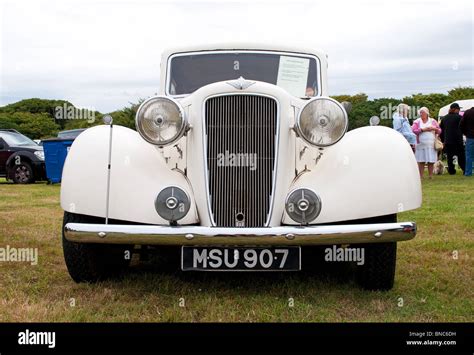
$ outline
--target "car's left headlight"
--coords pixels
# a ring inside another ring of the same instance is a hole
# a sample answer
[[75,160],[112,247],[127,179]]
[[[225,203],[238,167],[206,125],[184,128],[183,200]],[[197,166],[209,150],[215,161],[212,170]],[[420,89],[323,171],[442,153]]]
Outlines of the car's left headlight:
[[39,160],[45,160],[44,151],[35,151],[34,154]]
[[144,101],[139,108],[136,115],[136,126],[137,130],[144,139],[150,143],[160,146],[165,146],[173,143],[182,137],[188,127],[188,123],[183,110],[179,103],[169,97],[161,96],[156,96]]
[[327,97],[319,97],[311,100],[302,108],[298,115],[295,128],[299,136],[308,143],[315,146],[322,147],[333,145],[341,139],[347,131],[348,125],[348,118],[347,113],[343,106],[335,100]]

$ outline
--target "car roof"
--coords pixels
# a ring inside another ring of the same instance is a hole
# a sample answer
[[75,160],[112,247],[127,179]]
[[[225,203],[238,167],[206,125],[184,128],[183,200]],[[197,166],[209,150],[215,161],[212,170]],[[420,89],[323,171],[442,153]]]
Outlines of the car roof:
[[6,129],[0,128],[0,132],[7,132],[21,134],[21,133],[14,129]]
[[178,53],[207,51],[230,50],[248,50],[265,51],[288,52],[314,55],[320,58],[325,58],[328,56],[321,51],[313,49],[296,46],[290,46],[278,44],[262,43],[215,43],[217,44],[198,45],[170,48],[164,51],[162,55],[162,59],[166,60],[170,55]]
[[24,135],[22,134],[21,133],[17,131],[1,130],[0,129],[0,134],[15,135]]

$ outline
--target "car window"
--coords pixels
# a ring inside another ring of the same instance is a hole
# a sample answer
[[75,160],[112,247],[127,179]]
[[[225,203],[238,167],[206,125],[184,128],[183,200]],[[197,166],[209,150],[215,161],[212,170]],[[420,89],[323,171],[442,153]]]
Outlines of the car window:
[[18,133],[8,132],[0,132],[0,137],[4,139],[6,143],[10,146],[20,146],[37,145],[34,141],[23,135]]
[[206,85],[216,82],[235,79],[242,77],[249,80],[257,80],[280,86],[293,95],[299,97],[309,97],[318,95],[317,74],[317,62],[315,58],[296,54],[263,53],[239,51],[241,52],[222,52],[187,54],[174,56],[170,63],[170,76],[168,84],[168,92],[172,95],[182,95],[189,94]]

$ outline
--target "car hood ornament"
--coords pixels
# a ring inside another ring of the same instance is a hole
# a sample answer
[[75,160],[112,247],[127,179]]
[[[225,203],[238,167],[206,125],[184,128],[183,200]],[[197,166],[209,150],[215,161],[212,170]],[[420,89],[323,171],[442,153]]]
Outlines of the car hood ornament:
[[239,90],[244,90],[248,88],[252,85],[255,84],[255,81],[251,81],[244,79],[242,76],[235,80],[229,81],[226,83],[228,84],[235,88]]

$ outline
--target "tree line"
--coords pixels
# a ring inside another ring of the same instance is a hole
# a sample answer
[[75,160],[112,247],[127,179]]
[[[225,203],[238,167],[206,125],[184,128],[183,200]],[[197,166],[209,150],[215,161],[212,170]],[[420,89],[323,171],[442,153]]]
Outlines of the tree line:
[[[66,115],[58,116],[58,107],[76,108],[72,103],[64,100],[50,100],[35,98],[31,98],[0,107],[0,128],[13,128],[33,139],[42,139],[56,136],[59,131],[80,128],[87,128],[95,125],[102,124],[103,113],[97,111],[91,112],[93,119],[71,119]],[[369,100],[367,95],[363,93],[352,95],[337,95],[332,97],[340,102],[346,101],[352,103],[352,109],[349,115],[349,130],[368,125],[368,121],[371,116],[381,116],[381,125],[391,126],[391,118],[392,114],[390,110],[395,108],[401,101],[412,107],[419,107],[426,106],[430,111],[432,117],[437,118],[438,112],[440,108],[456,100],[469,99],[474,99],[474,87],[457,87],[444,94],[437,93],[429,94],[416,94],[399,99],[391,98],[380,98]],[[122,109],[108,113],[114,118],[114,124],[120,125],[135,129],[135,115],[139,105],[144,100],[140,100],[136,103],[131,103]]]

